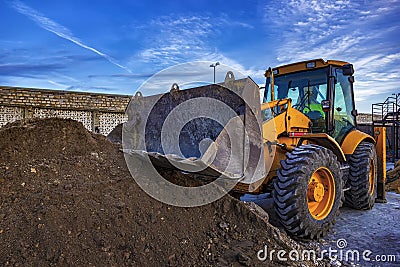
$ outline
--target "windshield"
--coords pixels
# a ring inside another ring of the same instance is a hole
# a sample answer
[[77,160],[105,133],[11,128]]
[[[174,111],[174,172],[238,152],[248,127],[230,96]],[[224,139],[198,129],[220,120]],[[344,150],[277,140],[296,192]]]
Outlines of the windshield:
[[[292,107],[307,115],[313,123],[313,132],[325,132],[325,113],[322,108],[321,102],[327,99],[329,69],[327,66],[326,68],[316,69],[283,75],[276,76],[274,79],[274,93],[275,99],[279,99],[290,98],[292,101]],[[266,87],[267,89],[264,98],[264,102],[268,102],[271,101],[271,84],[267,81]]]
[[[291,98],[293,106],[296,106],[299,110],[308,105],[308,101],[315,101],[319,102],[326,99],[329,68],[319,69],[294,73],[274,77],[274,91],[275,99]],[[271,90],[270,83],[267,81],[266,87],[267,89],[265,93],[264,102],[268,102],[271,101]]]

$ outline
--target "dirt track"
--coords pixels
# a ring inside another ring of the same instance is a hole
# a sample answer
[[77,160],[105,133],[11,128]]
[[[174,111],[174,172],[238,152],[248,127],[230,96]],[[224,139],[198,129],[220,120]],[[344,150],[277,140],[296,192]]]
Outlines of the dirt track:
[[[181,266],[185,265],[202,266],[257,266],[261,263],[255,255],[265,244],[271,249],[297,250],[304,248],[267,222],[265,213],[259,213],[228,195],[210,205],[194,208],[177,208],[159,202],[151,198],[138,187],[127,170],[122,152],[102,136],[91,134],[77,121],[57,119],[46,119],[11,123],[0,129],[0,266],[92,266]],[[323,262],[318,263],[295,261],[282,262],[274,261],[264,261],[266,266],[328,266]]]

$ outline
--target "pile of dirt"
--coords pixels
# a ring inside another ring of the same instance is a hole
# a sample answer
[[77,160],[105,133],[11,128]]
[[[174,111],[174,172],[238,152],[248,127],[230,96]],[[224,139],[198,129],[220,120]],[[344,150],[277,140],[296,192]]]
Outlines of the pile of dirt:
[[400,193],[400,160],[396,162],[394,166],[394,169],[388,171],[387,174],[387,191],[394,191],[398,193]]
[[293,249],[298,250],[304,248],[267,222],[267,216],[252,206],[238,201],[228,195],[209,205],[193,208],[179,208],[158,202],[141,190],[131,177],[119,146],[111,143],[103,136],[90,133],[77,121],[52,118],[14,122],[0,129],[0,266],[42,266],[57,265],[80,266],[157,266],[210,265],[231,266],[241,265],[254,266],[262,263],[272,266],[316,266],[324,266],[325,262],[293,261],[278,262],[275,254],[274,261],[259,262],[256,253],[266,245],[269,251],[282,249],[288,252]]
[[114,143],[122,144],[122,137],[123,123],[120,124],[119,124],[107,135],[107,139]]

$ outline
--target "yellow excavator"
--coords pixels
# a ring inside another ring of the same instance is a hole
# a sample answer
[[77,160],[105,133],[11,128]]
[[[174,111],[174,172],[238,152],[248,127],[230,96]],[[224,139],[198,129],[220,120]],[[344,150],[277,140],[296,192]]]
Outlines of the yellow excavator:
[[124,127],[124,142],[130,153],[148,157],[155,166],[195,173],[209,177],[223,177],[236,181],[229,191],[232,195],[269,193],[273,196],[274,208],[281,224],[289,234],[297,237],[314,239],[323,236],[332,226],[342,204],[358,209],[371,209],[376,201],[385,202],[386,157],[384,128],[375,128],[373,137],[357,129],[353,87],[354,79],[353,65],[343,61],[316,59],[267,69],[265,73],[266,85],[263,90],[250,78],[235,80],[233,73],[228,71],[224,83],[206,85],[183,90],[175,83],[168,93],[144,97],[139,91],[131,100],[127,108],[128,121]]

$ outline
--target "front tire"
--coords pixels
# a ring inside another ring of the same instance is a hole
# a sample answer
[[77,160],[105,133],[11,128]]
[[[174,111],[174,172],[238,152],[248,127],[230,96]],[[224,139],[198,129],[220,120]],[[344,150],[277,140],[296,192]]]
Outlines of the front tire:
[[278,172],[278,177],[275,181],[273,195],[275,211],[279,218],[281,223],[289,234],[296,237],[303,238],[317,239],[325,235],[332,227],[342,205],[343,193],[343,187],[342,172],[336,156],[329,149],[316,145],[303,145],[296,148],[290,153],[286,154],[287,158],[281,162],[281,168]]
[[346,186],[350,189],[345,192],[345,204],[350,207],[361,210],[366,210],[371,209],[374,205],[377,194],[377,156],[374,144],[363,141],[359,144],[349,159],[350,171]]

